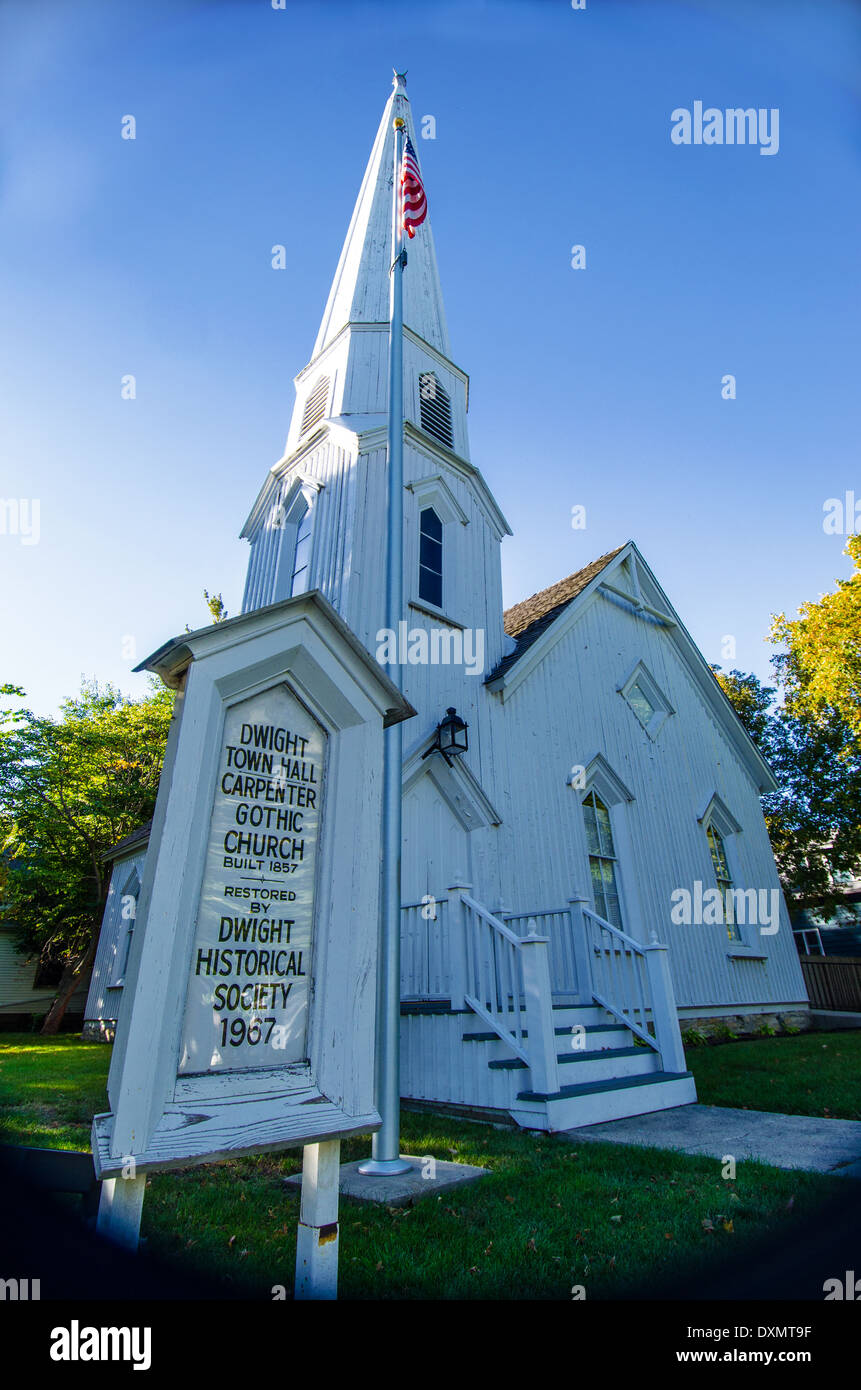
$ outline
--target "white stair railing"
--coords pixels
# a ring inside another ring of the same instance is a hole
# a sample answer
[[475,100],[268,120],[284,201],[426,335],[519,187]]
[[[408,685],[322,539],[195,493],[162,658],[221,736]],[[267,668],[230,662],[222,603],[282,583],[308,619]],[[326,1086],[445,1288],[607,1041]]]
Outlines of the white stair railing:
[[450,963],[448,933],[448,899],[425,896],[421,901],[401,905],[401,998],[405,1000],[434,1000],[447,999],[450,994]]
[[521,937],[468,893],[469,885],[455,884],[449,890],[452,915],[450,939],[452,943],[452,1008],[468,1008],[477,1014],[529,1068],[532,1090],[540,1094],[555,1094],[559,1086],[548,956],[549,939],[534,932]]
[[533,932],[549,938],[548,956],[553,995],[558,999],[564,997],[574,1002],[578,993],[578,964],[575,947],[575,935],[569,928],[569,916],[568,907],[538,909],[531,912],[509,912],[500,908],[495,914],[521,938]]
[[[668,960],[668,946],[658,942],[654,934],[649,945],[639,942],[585,906],[579,901],[591,972],[591,990],[593,999],[626,1026],[645,1043],[659,1053],[663,1071],[683,1072],[686,1067]],[[650,1014],[654,1033],[649,1032],[648,1021]]]

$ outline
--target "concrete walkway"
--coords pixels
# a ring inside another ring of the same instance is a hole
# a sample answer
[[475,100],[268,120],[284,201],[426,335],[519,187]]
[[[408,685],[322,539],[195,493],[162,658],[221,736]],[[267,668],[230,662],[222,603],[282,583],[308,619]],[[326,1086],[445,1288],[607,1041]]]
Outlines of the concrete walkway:
[[711,1156],[719,1160],[729,1154],[737,1160],[756,1159],[776,1167],[812,1171],[861,1179],[861,1122],[772,1113],[695,1104],[565,1131],[574,1144],[596,1141],[680,1150],[685,1153]]

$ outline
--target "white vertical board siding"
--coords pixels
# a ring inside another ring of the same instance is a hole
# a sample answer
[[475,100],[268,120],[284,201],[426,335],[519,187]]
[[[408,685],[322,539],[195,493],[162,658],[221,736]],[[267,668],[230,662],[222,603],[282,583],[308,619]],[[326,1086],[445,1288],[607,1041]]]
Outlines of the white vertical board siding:
[[445,1100],[460,1104],[506,1111],[513,1102],[513,1092],[523,1086],[526,1073],[514,1073],[501,1069],[489,1069],[484,1051],[480,1046],[463,1042],[464,1027],[478,1029],[482,1026],[475,1015],[453,1014],[411,1014],[401,1018],[401,1094],[405,1099],[426,1100]]
[[387,408],[388,384],[388,325],[381,330],[351,330],[340,377],[343,384],[337,401],[337,415],[383,415]]
[[[355,457],[349,450],[326,439],[294,467],[286,471],[265,510],[252,541],[243,607],[243,611],[264,607],[276,600],[276,575],[284,531],[271,523],[279,502],[283,500],[297,473],[323,484],[314,501],[314,522],[309,587],[320,589],[336,608],[341,607],[343,586],[349,577],[354,505],[352,494]],[[283,563],[291,563],[288,554]]]
[[143,879],[146,846],[134,853],[118,860],[114,864],[84,1011],[84,1021],[117,1020],[122,988],[110,985],[118,952],[122,949],[129,926],[128,920],[122,918],[122,896],[124,888],[136,869],[140,883]]
[[[462,665],[404,665],[398,673],[404,692],[419,713],[404,729],[407,751],[429,737],[450,704],[469,722],[468,765],[502,817],[503,825],[469,833],[469,873],[475,895],[490,905],[517,911],[562,906],[576,889],[589,893],[587,851],[579,795],[565,784],[572,767],[601,753],[635,797],[624,810],[629,830],[629,859],[623,866],[627,926],[636,934],[654,931],[671,945],[671,966],[680,1007],[720,1007],[803,1001],[806,995],[785,910],[777,937],[747,936],[768,961],[727,958],[728,940],[723,925],[679,927],[670,922],[671,894],[676,888],[715,885],[705,834],[697,819],[717,792],[744,830],[736,838],[743,887],[779,887],[755,786],[712,715],[666,631],[599,597],[587,604],[576,624],[504,701],[485,690],[484,678],[504,654],[499,537],[466,474],[447,459],[411,440],[405,445],[405,478],[412,483],[441,474],[466,519],[445,522],[444,564],[453,581],[445,591],[443,612],[452,622],[485,634],[485,670],[470,676]],[[385,560],[387,544],[386,450],[383,445],[365,451],[329,436],[300,460],[302,473],[324,484],[316,496],[311,583],[325,594],[373,655],[385,613]],[[652,740],[616,689],[642,659],[675,711]],[[417,608],[419,499],[404,488],[405,614],[409,629],[445,627],[445,620]],[[452,850],[447,868],[432,849],[421,866],[421,839],[406,847],[410,877],[440,898],[463,872],[464,853]],[[369,385],[366,405],[378,406],[385,356],[377,333],[356,333],[355,343],[367,356],[360,374]],[[257,539],[249,584],[259,605],[272,601],[266,583],[275,570],[262,543],[265,524]],[[463,418],[458,379],[433,366],[453,394],[453,421]],[[428,365],[417,348],[415,368]]]
[[38,962],[36,955],[28,956],[17,949],[13,930],[0,930],[0,1014],[44,1013],[57,991],[51,988],[35,989],[34,983]]
[[[557,906],[578,886],[591,898],[581,794],[565,784],[571,769],[601,752],[635,798],[620,810],[628,819],[631,859],[622,865],[623,893],[636,890],[646,940],[653,929],[671,948],[670,963],[679,1007],[806,1001],[806,994],[785,906],[778,934],[769,937],[750,929],[746,937],[768,960],[729,960],[727,930],[722,924],[677,926],[670,921],[672,891],[701,881],[705,888],[716,886],[705,833],[698,819],[716,791],[743,829],[736,838],[743,880],[739,887],[774,889],[780,887],[755,786],[695,687],[686,666],[665,631],[598,597],[585,608],[576,625],[505,700],[508,804],[514,818],[502,830],[504,889],[512,908],[525,912],[532,904]],[[675,711],[652,740],[616,689],[642,659]]]

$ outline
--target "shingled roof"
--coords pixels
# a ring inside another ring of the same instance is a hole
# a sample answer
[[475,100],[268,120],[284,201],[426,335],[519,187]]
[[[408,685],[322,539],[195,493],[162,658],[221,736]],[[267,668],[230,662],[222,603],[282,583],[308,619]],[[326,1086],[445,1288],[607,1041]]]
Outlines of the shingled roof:
[[109,862],[122,857],[134,848],[143,848],[148,842],[151,835],[152,825],[152,818],[144,824],[112,846],[102,857],[103,862]]
[[504,657],[486,679],[488,683],[507,672],[552,623],[556,618],[625,547],[619,546],[563,579],[506,610],[503,615],[505,632],[516,640],[515,650]]

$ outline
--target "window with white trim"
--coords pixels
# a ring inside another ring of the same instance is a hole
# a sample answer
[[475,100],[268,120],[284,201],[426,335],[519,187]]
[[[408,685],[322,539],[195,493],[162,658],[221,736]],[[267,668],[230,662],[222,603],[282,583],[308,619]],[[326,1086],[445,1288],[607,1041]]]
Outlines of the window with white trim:
[[736,840],[740,827],[719,797],[715,794],[700,821],[705,833],[716,884],[723,902],[723,916],[729,941],[735,946],[746,946],[745,940],[736,917],[736,902],[743,900],[747,908],[748,897],[740,887],[740,871]]
[[730,941],[738,943],[742,942],[742,936],[731,907],[733,900],[731,895],[735,885],[728,866],[723,837],[712,824],[705,829],[717,885],[725,903],[724,919]]
[[667,718],[674,712],[669,702],[644,664],[640,662],[619,690],[628,705],[645,731],[651,738],[655,738]]
[[583,806],[589,862],[591,886],[596,913],[619,929],[623,928],[617,857],[613,837],[609,810],[594,790],[583,799]]
[[420,513],[419,559],[419,598],[439,608],[443,607],[443,523],[433,507],[424,507]]
[[313,507],[307,503],[298,525],[293,556],[290,590],[291,597],[307,592],[309,586],[311,553],[313,526]]
[[120,923],[117,939],[117,944],[109,983],[111,987],[121,987],[124,983],[127,970],[141,885],[138,873],[134,868],[121,893],[119,907]]
[[312,582],[313,538],[319,485],[313,478],[296,478],[284,489],[278,502],[273,508],[269,524],[270,529],[281,532],[271,586],[263,601],[269,603],[276,602],[307,592]]

